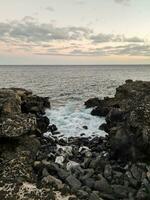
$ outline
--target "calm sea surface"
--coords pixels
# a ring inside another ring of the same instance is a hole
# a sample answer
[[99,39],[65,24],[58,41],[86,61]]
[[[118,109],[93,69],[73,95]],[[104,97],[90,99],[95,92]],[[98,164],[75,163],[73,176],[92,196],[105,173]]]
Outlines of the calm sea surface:
[[[110,96],[114,95],[116,87],[123,83],[126,79],[141,80],[145,80],[150,81],[150,66],[0,66],[0,87],[20,87],[33,90],[32,91],[36,94],[44,96],[49,96],[52,106],[52,110],[47,110],[46,115],[49,117],[51,124],[55,124],[60,132],[60,133],[64,135],[63,137],[75,136],[79,136],[84,133],[86,137],[98,135],[99,136],[105,136],[106,132],[99,130],[100,124],[104,123],[106,119],[96,117],[90,115],[91,109],[84,109],[83,103],[89,98],[94,97],[98,97],[102,98],[105,96]],[[51,133],[46,133],[45,137],[51,135]],[[84,129],[83,126],[88,126],[87,130]]]

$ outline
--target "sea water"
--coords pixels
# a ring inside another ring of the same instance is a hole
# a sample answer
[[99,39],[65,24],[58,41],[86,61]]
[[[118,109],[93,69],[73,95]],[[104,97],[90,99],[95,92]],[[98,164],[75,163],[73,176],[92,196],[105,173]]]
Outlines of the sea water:
[[[72,136],[80,136],[83,132],[87,136],[96,135],[103,136],[106,134],[99,129],[100,124],[105,122],[104,118],[95,117],[90,115],[91,109],[85,109],[84,103],[87,99],[95,97],[103,98],[106,96],[113,96],[115,93],[116,87],[124,83],[126,79],[141,80],[150,81],[150,66],[138,65],[119,66],[119,65],[107,66],[103,66],[0,66],[0,87],[19,87],[33,90],[34,95],[35,94],[43,96],[47,96],[50,98],[51,106],[51,110],[47,110],[46,113],[50,120],[51,124],[56,124],[60,133],[67,137]],[[87,126],[89,128],[84,130],[83,126]]]

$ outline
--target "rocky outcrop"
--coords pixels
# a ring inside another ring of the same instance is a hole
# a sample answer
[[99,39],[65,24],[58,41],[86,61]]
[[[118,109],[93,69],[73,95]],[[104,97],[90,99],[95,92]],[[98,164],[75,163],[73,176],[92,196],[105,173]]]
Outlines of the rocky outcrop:
[[[54,195],[50,188],[47,190],[43,188],[39,190],[36,183],[36,178],[32,168],[33,163],[36,157],[37,152],[41,145],[39,140],[36,135],[42,134],[44,129],[49,125],[49,120],[42,116],[44,112],[45,108],[49,108],[50,104],[47,98],[40,97],[33,95],[31,91],[28,91],[24,89],[16,88],[11,88],[7,89],[0,89],[0,199],[54,199]],[[24,107],[26,102],[26,108]]]
[[[102,100],[96,98],[88,100],[85,104],[87,108],[93,107],[92,115],[103,116],[107,122],[98,128],[104,130],[109,134],[105,138],[101,137],[93,137],[85,138],[84,135],[79,138],[68,138],[60,137],[57,128],[54,124],[50,124],[49,120],[44,114],[45,108],[51,107],[47,97],[45,98],[32,95],[31,91],[13,88],[0,90],[0,199],[24,199],[29,199],[33,200],[38,199],[46,200],[51,199],[63,199],[63,194],[67,200],[75,200],[79,199],[90,200],[146,200],[150,199],[150,162],[149,164],[150,144],[150,86],[150,82],[134,81],[128,80],[125,84],[117,88],[115,98],[109,98],[107,97]],[[47,131],[49,133],[42,134]]]
[[[98,116],[106,116],[106,125],[104,126],[107,131],[109,135],[109,141],[112,154],[117,159],[140,160],[148,159],[150,155],[150,82],[137,81],[127,80],[124,85],[120,86],[116,89],[116,93],[114,98],[104,98],[104,100],[95,101],[89,100],[91,102],[91,106],[95,106],[92,112],[93,113]],[[85,105],[87,105],[86,101]],[[88,108],[89,104],[88,102]]]

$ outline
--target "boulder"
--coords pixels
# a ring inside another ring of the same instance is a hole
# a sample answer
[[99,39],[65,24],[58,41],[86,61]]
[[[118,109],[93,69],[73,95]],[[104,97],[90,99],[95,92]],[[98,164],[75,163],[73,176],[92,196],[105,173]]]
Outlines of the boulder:
[[77,190],[80,189],[81,185],[81,183],[75,176],[71,175],[67,177],[66,181],[73,190]]

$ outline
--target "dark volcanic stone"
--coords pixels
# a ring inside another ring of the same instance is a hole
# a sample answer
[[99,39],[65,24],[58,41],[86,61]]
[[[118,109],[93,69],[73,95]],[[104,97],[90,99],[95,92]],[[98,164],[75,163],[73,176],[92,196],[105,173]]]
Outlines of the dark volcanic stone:
[[71,175],[67,177],[66,181],[73,190],[77,190],[80,189],[81,185],[81,183],[75,176]]
[[87,108],[89,108],[99,106],[100,102],[101,101],[97,98],[93,98],[88,100],[85,102],[86,109]]
[[96,116],[104,117],[109,113],[109,109],[106,107],[98,107],[94,108],[91,112],[91,115]]

